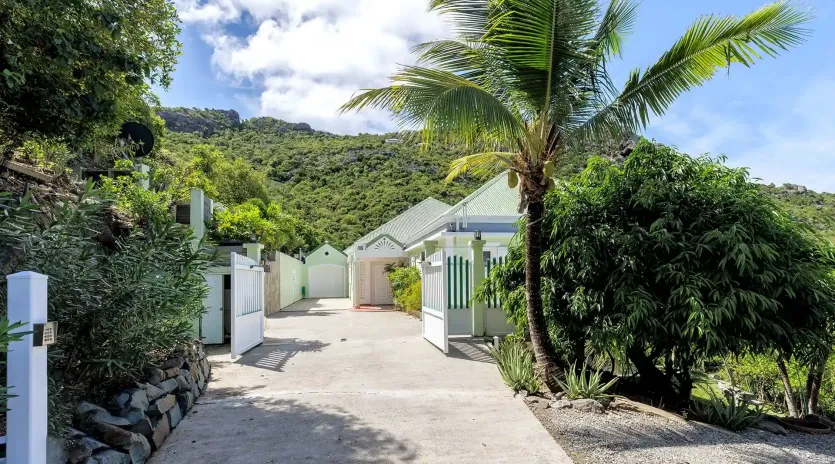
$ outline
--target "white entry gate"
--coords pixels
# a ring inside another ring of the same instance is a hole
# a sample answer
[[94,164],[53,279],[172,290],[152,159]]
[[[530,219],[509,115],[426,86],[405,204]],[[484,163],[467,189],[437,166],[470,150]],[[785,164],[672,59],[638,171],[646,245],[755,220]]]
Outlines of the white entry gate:
[[253,260],[247,257],[233,252],[230,259],[231,276],[231,355],[233,359],[258,345],[263,344],[264,328],[264,269]]
[[447,277],[446,255],[444,249],[426,258],[422,265],[422,329],[423,337],[445,353],[449,353],[449,310],[445,290],[445,284]]

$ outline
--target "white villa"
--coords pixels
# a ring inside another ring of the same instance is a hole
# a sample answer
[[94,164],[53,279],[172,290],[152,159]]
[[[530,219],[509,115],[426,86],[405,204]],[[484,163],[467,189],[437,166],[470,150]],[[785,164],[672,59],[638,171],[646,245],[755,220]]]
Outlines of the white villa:
[[[451,256],[466,257],[471,262],[484,262],[506,255],[508,243],[516,232],[515,222],[521,217],[518,210],[520,199],[519,190],[508,188],[506,171],[491,180],[453,207],[433,198],[428,198],[361,238],[345,251],[348,264],[348,295],[355,307],[363,305],[387,305],[393,303],[389,281],[384,271],[385,265],[408,259],[414,266],[424,257],[443,249]],[[479,254],[481,259],[475,260],[475,253]],[[475,237],[480,239],[473,244]]]

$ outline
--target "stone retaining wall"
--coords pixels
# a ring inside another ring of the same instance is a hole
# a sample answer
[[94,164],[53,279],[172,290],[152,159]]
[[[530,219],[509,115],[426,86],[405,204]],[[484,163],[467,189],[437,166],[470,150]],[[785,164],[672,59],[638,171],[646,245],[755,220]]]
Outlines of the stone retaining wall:
[[144,381],[120,392],[105,405],[97,405],[87,402],[80,403],[76,409],[75,428],[70,428],[65,443],[51,443],[50,464],[118,464],[145,463],[152,452],[160,447],[165,440],[193,406],[197,398],[205,391],[210,373],[210,366],[201,343],[196,343],[177,352],[160,366],[148,369]]

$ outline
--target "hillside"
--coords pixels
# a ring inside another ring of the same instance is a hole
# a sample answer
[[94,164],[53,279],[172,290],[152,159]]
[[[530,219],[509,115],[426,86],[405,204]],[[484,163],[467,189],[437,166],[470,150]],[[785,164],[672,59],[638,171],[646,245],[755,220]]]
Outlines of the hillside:
[[[344,136],[317,131],[304,123],[292,123],[268,117],[241,120],[235,110],[164,108],[158,114],[164,119],[169,130],[165,143],[169,152],[182,155],[198,144],[210,144],[219,148],[229,157],[246,159],[270,178],[269,193],[289,213],[319,229],[330,242],[339,247],[346,247],[358,238],[430,195],[451,204],[458,201],[478,187],[485,180],[466,177],[446,185],[444,178],[449,162],[464,153],[460,148],[435,146],[427,150],[399,139],[395,134]],[[762,188],[798,219],[806,222],[835,240],[835,195],[813,192],[799,186],[788,185],[781,187],[770,185]],[[570,155],[560,163],[560,175],[567,176],[580,171],[585,165],[587,155]],[[614,158],[629,151],[630,144],[626,142],[587,151],[614,153]]]
[[206,143],[217,146],[228,156],[246,159],[265,172],[271,181],[268,187],[270,196],[279,202],[286,212],[309,222],[337,247],[346,247],[359,237],[416,203],[430,196],[449,203],[457,202],[480,185],[482,180],[465,178],[446,185],[443,179],[450,161],[463,153],[458,149],[438,149],[422,150],[414,144],[385,140],[394,136],[374,135],[342,136],[316,131],[303,123],[291,123],[271,118],[254,118],[217,131],[205,138],[201,130],[193,131],[205,120],[219,120],[223,115],[200,114],[201,121],[185,123],[190,114],[173,109],[165,109],[160,113],[171,131],[166,137],[166,148],[173,153],[188,153],[191,146]]

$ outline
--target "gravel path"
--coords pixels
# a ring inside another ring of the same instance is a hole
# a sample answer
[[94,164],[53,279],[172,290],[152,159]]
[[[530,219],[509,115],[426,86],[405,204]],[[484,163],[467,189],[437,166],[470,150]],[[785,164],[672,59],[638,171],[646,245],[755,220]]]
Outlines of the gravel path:
[[768,432],[752,429],[740,434],[715,429],[693,422],[683,424],[649,414],[620,410],[609,410],[604,415],[567,409],[560,410],[543,407],[544,403],[530,403],[529,407],[549,432],[578,464],[631,463],[640,464],[663,463],[690,464],[758,463],[835,463],[835,435],[825,435],[817,436],[790,432],[785,437]]

